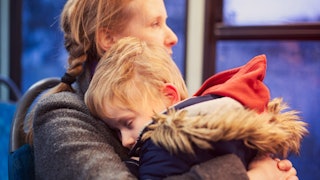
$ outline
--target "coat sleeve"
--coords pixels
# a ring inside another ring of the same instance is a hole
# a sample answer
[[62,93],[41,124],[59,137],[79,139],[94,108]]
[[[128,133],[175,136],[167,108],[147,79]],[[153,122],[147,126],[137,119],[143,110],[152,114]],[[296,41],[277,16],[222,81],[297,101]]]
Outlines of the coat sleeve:
[[34,144],[35,166],[35,173],[36,179],[110,179],[111,177],[117,179],[136,179],[129,171],[121,160],[120,156],[124,157],[126,153],[116,138],[112,135],[110,130],[100,121],[91,116],[83,101],[76,94],[64,92],[49,96],[38,103],[35,111],[34,122]]

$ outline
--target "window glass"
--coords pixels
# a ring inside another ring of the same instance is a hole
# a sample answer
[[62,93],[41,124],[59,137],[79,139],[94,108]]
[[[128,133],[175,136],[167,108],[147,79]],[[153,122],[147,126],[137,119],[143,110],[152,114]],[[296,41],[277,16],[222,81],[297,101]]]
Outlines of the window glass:
[[23,0],[23,14],[22,18],[23,45],[22,60],[21,64],[22,68],[22,90],[24,91],[29,88],[32,84],[41,79],[48,77],[56,76],[58,77],[62,76],[65,70],[67,60],[66,59],[66,54],[63,43],[63,35],[60,30],[60,12],[66,0],[45,1],[31,0]]
[[[41,79],[54,76],[61,77],[64,73],[67,66],[67,55],[63,43],[63,35],[60,30],[60,14],[66,0],[59,0],[51,1],[47,0],[43,1],[35,0],[23,0],[23,36],[22,71],[22,86],[23,92],[31,86],[32,84]],[[167,7],[168,19],[168,24],[178,36],[179,42],[173,49],[174,53],[173,57],[181,71],[184,72],[185,36],[186,0],[164,0]]]
[[319,9],[320,5],[320,0],[267,0],[224,0],[224,5],[223,9],[224,13],[224,23],[232,25],[257,25],[280,24],[296,23],[305,22],[320,22],[320,13]]
[[265,82],[270,89],[272,98],[279,97],[283,97],[284,101],[292,108],[300,111],[304,121],[308,123],[310,134],[305,138],[303,142],[300,156],[289,156],[293,162],[294,166],[297,170],[300,179],[315,179],[320,178],[320,163],[318,160],[320,152],[320,123],[319,119],[320,115],[320,111],[318,107],[320,100],[320,41],[220,41],[217,45],[217,72],[230,68],[240,66],[244,64],[253,57],[260,54],[265,54],[268,60],[267,67],[267,73],[265,78]]
[[185,74],[185,56],[186,36],[186,15],[187,7],[186,9],[187,0],[173,0],[175,1],[169,0],[164,0],[165,3],[167,8],[168,20],[167,19],[168,26],[172,28],[172,29],[176,34],[178,38],[178,42],[176,46],[173,47],[173,58],[183,75]]

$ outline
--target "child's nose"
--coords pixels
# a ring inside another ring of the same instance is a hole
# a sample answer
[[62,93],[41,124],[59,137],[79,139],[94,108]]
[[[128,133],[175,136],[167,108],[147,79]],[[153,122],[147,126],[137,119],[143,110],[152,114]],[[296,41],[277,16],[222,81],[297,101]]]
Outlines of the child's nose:
[[122,145],[127,148],[131,149],[135,143],[135,139],[129,136],[122,136]]

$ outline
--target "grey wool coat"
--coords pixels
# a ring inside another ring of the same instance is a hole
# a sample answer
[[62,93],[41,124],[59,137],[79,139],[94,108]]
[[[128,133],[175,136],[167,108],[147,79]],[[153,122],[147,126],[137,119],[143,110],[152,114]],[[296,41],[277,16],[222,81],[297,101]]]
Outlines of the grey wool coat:
[[[34,130],[34,144],[33,144],[35,160],[35,175],[36,179],[56,180],[59,179],[119,179],[124,180],[137,179],[130,172],[123,161],[127,156],[127,150],[122,147],[120,143],[109,128],[101,121],[91,116],[83,100],[83,95],[88,85],[89,74],[87,73],[78,79],[77,89],[77,93],[63,92],[47,96],[38,102],[35,109],[33,126]],[[239,158],[234,155],[226,155],[192,167],[189,172],[178,176],[166,178],[169,179],[221,179],[248,179],[246,170]]]

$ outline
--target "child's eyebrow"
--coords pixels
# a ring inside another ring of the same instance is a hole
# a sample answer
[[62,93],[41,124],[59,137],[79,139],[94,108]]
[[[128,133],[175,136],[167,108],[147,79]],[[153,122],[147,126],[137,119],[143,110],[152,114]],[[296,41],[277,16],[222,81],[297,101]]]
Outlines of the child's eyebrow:
[[115,130],[119,129],[115,126],[119,123],[118,122],[117,118],[112,118],[108,117],[103,120],[111,129]]
[[[109,118],[109,122],[110,121],[114,122],[112,124],[114,125],[110,125],[114,127],[115,124],[115,126],[122,125],[120,126],[125,126],[129,118],[130,117],[118,117],[116,118]],[[117,127],[116,129],[118,129]]]

